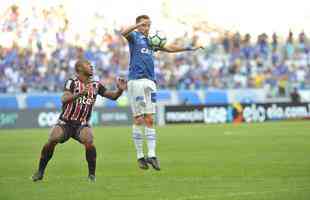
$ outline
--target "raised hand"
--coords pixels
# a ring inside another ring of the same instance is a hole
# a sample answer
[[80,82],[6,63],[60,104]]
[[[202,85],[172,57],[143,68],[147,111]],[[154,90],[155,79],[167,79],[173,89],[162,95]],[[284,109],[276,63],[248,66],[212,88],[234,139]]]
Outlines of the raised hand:
[[117,78],[116,84],[118,89],[122,90],[126,90],[127,88],[127,81],[123,78]]
[[136,28],[137,27],[146,25],[150,23],[150,20],[146,19],[143,19],[143,20],[136,24]]

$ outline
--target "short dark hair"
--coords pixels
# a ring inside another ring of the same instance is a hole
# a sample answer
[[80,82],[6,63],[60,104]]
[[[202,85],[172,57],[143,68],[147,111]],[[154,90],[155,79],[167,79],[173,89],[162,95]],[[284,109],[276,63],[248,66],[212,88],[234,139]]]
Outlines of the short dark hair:
[[147,15],[138,15],[140,16],[136,17],[136,23],[137,23],[142,19],[149,19],[151,18]]
[[82,59],[78,60],[75,64],[75,70],[78,74],[79,70],[80,69],[78,68],[83,67],[84,64],[88,64],[91,63],[87,60],[85,59]]

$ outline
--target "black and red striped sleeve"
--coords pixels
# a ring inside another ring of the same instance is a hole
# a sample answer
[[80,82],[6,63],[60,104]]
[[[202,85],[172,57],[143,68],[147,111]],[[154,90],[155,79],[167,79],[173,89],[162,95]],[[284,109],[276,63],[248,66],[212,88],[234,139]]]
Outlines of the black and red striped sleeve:
[[64,87],[64,91],[70,91],[72,94],[74,91],[74,80],[72,79],[68,79],[65,83]]

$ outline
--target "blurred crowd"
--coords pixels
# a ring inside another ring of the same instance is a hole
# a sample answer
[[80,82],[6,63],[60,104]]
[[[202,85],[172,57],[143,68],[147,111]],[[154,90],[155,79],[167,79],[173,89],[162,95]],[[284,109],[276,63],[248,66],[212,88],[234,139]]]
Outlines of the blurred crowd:
[[[276,33],[269,35],[263,33],[255,37],[249,34],[241,34],[237,32],[211,30],[202,22],[197,26],[193,26],[191,33],[185,32],[183,37],[174,40],[170,42],[185,46],[201,44],[202,38],[208,38],[208,42],[204,44],[205,49],[194,52],[171,54],[160,52],[156,54],[156,75],[159,88],[188,89],[198,89],[215,88],[224,89],[247,88],[264,88],[270,91],[270,96],[286,96],[294,88],[302,89],[310,87],[310,44],[305,33],[293,34],[290,30],[286,38],[279,37]],[[94,23],[94,27],[89,32],[90,37],[86,40],[77,33],[72,34],[70,27],[70,22],[63,7],[58,6],[47,9],[39,9],[33,8],[32,14],[21,18],[19,6],[12,6],[4,13],[0,14],[0,26],[2,34],[0,41],[0,93],[29,92],[57,92],[62,90],[64,82],[67,78],[74,75],[74,64],[77,59],[82,57],[90,60],[95,66],[95,79],[101,80],[108,86],[112,86],[116,76],[127,76],[128,60],[128,46],[126,41],[120,36],[119,31],[112,28],[102,30],[102,27],[95,26],[103,23]],[[101,16],[94,16],[96,22],[103,20]],[[13,44],[3,45],[9,40]],[[213,36],[210,32],[216,32]]]

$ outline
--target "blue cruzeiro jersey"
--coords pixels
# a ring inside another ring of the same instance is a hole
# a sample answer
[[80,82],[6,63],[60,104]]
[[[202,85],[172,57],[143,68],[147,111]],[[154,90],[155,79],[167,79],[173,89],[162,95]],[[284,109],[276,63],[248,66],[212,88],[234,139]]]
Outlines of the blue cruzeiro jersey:
[[154,52],[148,42],[148,38],[141,33],[139,32],[134,31],[130,33],[128,37],[130,54],[129,75],[129,80],[132,80],[144,78],[149,79],[155,81],[154,64],[154,58],[153,54]]

